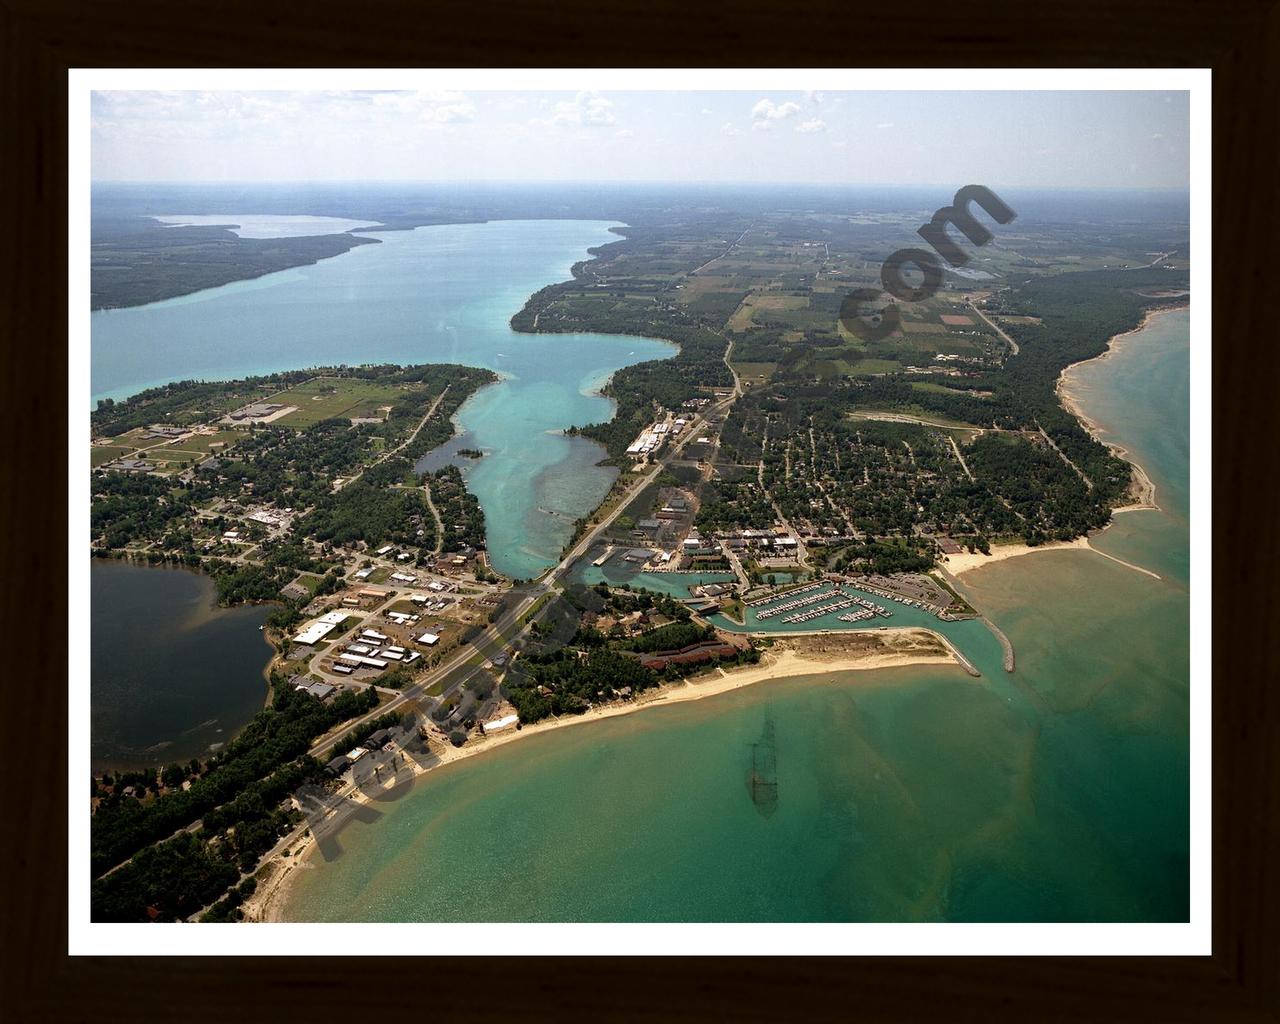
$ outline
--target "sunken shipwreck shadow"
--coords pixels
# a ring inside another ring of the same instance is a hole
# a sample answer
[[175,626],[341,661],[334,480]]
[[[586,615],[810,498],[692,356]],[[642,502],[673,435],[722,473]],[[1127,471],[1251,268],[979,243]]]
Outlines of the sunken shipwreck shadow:
[[750,797],[759,814],[763,817],[769,818],[776,812],[778,804],[778,790],[775,725],[772,718],[767,711],[761,735],[757,741],[751,744],[751,763],[747,778],[747,786]]

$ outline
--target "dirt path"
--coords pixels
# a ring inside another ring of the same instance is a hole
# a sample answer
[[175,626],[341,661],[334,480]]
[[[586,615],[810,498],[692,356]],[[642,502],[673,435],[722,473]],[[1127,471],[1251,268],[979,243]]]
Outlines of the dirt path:
[[1047,433],[1037,420],[1036,425],[1040,434],[1049,445],[1060,457],[1064,463],[1072,468],[1084,483],[1087,490],[1092,490],[1094,485],[1092,481],[1070,459],[1056,444]]
[[966,463],[955,439],[950,435],[948,435],[953,450],[963,470],[970,481],[974,482],[974,477]]
[[424,484],[422,488],[427,505],[434,519],[436,532],[436,542],[431,553],[433,557],[441,554],[444,538],[444,525],[432,497],[429,484]]

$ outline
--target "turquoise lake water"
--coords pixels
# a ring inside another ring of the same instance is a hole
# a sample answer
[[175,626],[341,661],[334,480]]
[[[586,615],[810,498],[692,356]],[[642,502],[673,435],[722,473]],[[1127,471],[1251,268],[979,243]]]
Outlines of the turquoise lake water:
[[[983,677],[975,680],[956,667],[917,667],[777,680],[701,701],[646,711],[526,739],[430,774],[393,802],[379,804],[380,820],[347,827],[338,859],[309,858],[289,896],[286,919],[328,921],[1180,921],[1189,914],[1189,605],[1186,581],[1188,464],[1188,347],[1186,322],[1173,313],[1125,343],[1120,354],[1090,366],[1085,406],[1151,473],[1166,511],[1127,514],[1096,544],[1169,575],[1158,581],[1086,551],[1051,551],[998,563],[966,575],[964,584],[1017,649],[1017,673],[1002,672],[999,646],[979,623],[955,623]],[[747,789],[753,748],[770,721],[776,734],[778,801],[774,814],[761,814]],[[896,610],[893,625],[910,624],[908,610]]]
[[1081,398],[1104,440],[1121,444],[1154,480],[1160,512],[1140,511],[1121,513],[1109,529],[1092,542],[1101,549],[1186,585],[1189,580],[1189,477],[1186,471],[1190,457],[1190,400],[1189,359],[1190,311],[1176,310],[1153,317],[1139,340],[1123,339],[1108,357],[1082,364],[1069,372],[1073,393]]
[[485,511],[491,559],[497,571],[516,578],[532,577],[557,561],[575,520],[596,506],[607,492],[617,471],[596,465],[606,454],[598,444],[559,433],[566,427],[609,419],[613,404],[595,392],[620,367],[673,354],[673,346],[653,339],[592,334],[516,334],[508,322],[538,288],[569,278],[572,264],[586,257],[588,248],[617,240],[608,223],[575,221],[507,221],[366,234],[382,241],[318,263],[141,307],[92,313],[92,399],[125,397],[142,389],[182,378],[224,379],[320,365],[386,362],[397,363],[451,362],[494,369],[504,380],[473,395],[455,417],[463,434],[452,446],[481,449],[485,458],[457,461]]

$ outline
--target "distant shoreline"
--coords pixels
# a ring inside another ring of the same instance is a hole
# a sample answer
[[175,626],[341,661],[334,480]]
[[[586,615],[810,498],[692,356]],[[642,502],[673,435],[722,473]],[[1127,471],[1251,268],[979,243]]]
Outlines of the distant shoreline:
[[[898,627],[872,631],[855,631],[834,635],[779,638],[775,649],[766,651],[758,664],[731,669],[715,668],[701,675],[646,691],[633,701],[605,704],[581,715],[552,718],[471,741],[461,748],[452,747],[442,735],[433,738],[432,751],[440,760],[425,769],[406,761],[406,784],[429,771],[460,762],[520,739],[580,724],[632,714],[656,706],[669,706],[716,696],[762,682],[797,677],[910,666],[951,664],[963,668],[946,640],[925,627]],[[289,890],[299,871],[311,869],[307,862],[317,847],[310,831],[293,845],[293,856],[276,853],[258,869],[265,874],[253,895],[243,903],[247,923],[280,923]],[[858,645],[877,644],[865,649],[831,650],[843,641]],[[354,798],[363,803],[368,800],[361,794]]]

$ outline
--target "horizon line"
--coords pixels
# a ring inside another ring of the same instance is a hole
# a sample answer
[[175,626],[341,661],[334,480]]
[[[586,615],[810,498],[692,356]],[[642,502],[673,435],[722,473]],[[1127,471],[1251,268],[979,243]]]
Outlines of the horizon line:
[[[417,179],[413,178],[361,179],[193,179],[144,179],[90,178],[90,185],[240,186],[393,185],[453,185],[469,187],[496,185],[514,186],[591,185],[691,187],[716,186],[814,188],[894,188],[947,189],[958,187],[953,183],[934,182],[922,183],[779,181],[739,179],[536,179]],[[1115,192],[1154,192],[1189,193],[1190,185],[1137,185],[1115,186],[1057,184],[1008,184],[1000,187],[1013,190]]]

